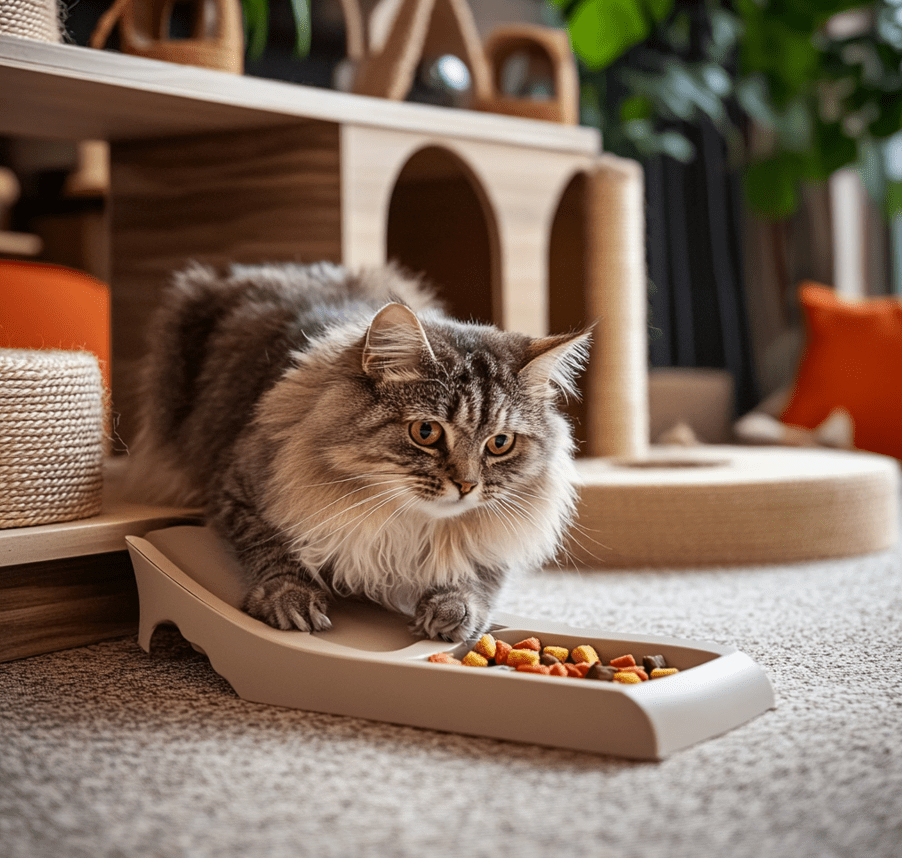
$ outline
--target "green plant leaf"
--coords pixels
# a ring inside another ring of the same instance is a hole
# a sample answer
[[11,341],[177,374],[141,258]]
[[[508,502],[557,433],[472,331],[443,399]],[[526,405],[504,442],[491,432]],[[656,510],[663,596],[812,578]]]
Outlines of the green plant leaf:
[[573,50],[589,69],[604,69],[631,47],[645,40],[650,34],[653,24],[662,22],[673,8],[674,0],[592,0],[584,0],[575,6],[565,0],[553,0],[568,17],[568,29]]
[[309,54],[311,42],[311,25],[309,4],[310,0],[290,0],[296,29],[296,36],[295,51],[300,57],[305,57]]
[[241,0],[245,27],[245,38],[248,55],[253,59],[260,59],[265,49],[268,37],[269,11],[269,0]]
[[783,218],[792,213],[797,207],[798,182],[804,166],[801,157],[793,153],[781,153],[769,158],[754,162],[747,166],[744,179],[747,199],[751,207],[759,213],[769,218]]
[[902,181],[895,180],[891,180],[886,183],[883,205],[884,212],[887,218],[892,219],[897,216],[902,215]]

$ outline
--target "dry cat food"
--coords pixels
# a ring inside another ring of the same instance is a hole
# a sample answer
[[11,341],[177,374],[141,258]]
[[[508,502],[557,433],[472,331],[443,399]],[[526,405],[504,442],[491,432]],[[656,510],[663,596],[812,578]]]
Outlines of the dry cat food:
[[490,634],[484,634],[473,648],[460,659],[447,652],[432,654],[429,658],[430,663],[453,664],[476,667],[503,667],[510,670],[553,676],[568,677],[633,684],[676,674],[678,669],[667,665],[663,655],[645,655],[639,664],[633,654],[623,654],[604,665],[593,646],[584,643],[572,649],[554,644],[543,646],[539,638],[531,637],[512,645],[496,639]]

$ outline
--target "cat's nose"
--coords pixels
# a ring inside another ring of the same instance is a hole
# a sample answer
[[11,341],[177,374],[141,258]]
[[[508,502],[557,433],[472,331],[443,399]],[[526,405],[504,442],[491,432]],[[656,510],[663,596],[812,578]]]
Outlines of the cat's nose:
[[466,496],[476,487],[477,483],[465,481],[453,480],[453,481],[458,488],[460,492],[461,496]]

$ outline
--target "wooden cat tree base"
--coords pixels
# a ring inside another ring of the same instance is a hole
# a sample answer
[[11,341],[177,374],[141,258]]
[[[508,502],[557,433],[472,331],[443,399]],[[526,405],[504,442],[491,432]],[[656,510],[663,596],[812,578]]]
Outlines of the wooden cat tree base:
[[718,446],[684,447],[654,446],[640,459],[594,458],[577,462],[581,480],[578,527],[573,529],[563,563],[587,568],[664,567],[781,563],[857,555],[890,548],[898,538],[899,466],[897,460],[873,454],[818,449]]

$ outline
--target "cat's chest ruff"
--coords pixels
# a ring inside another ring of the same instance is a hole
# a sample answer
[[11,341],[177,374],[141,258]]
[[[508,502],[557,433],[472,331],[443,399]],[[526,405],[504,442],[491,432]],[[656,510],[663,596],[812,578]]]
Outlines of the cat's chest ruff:
[[323,575],[324,580],[337,594],[362,595],[404,612],[410,612],[424,591],[433,587],[461,584],[476,577],[478,535],[461,516],[456,520],[440,520],[409,514],[380,516],[357,527],[334,527],[326,532],[309,531],[295,542],[295,556],[310,572]]

